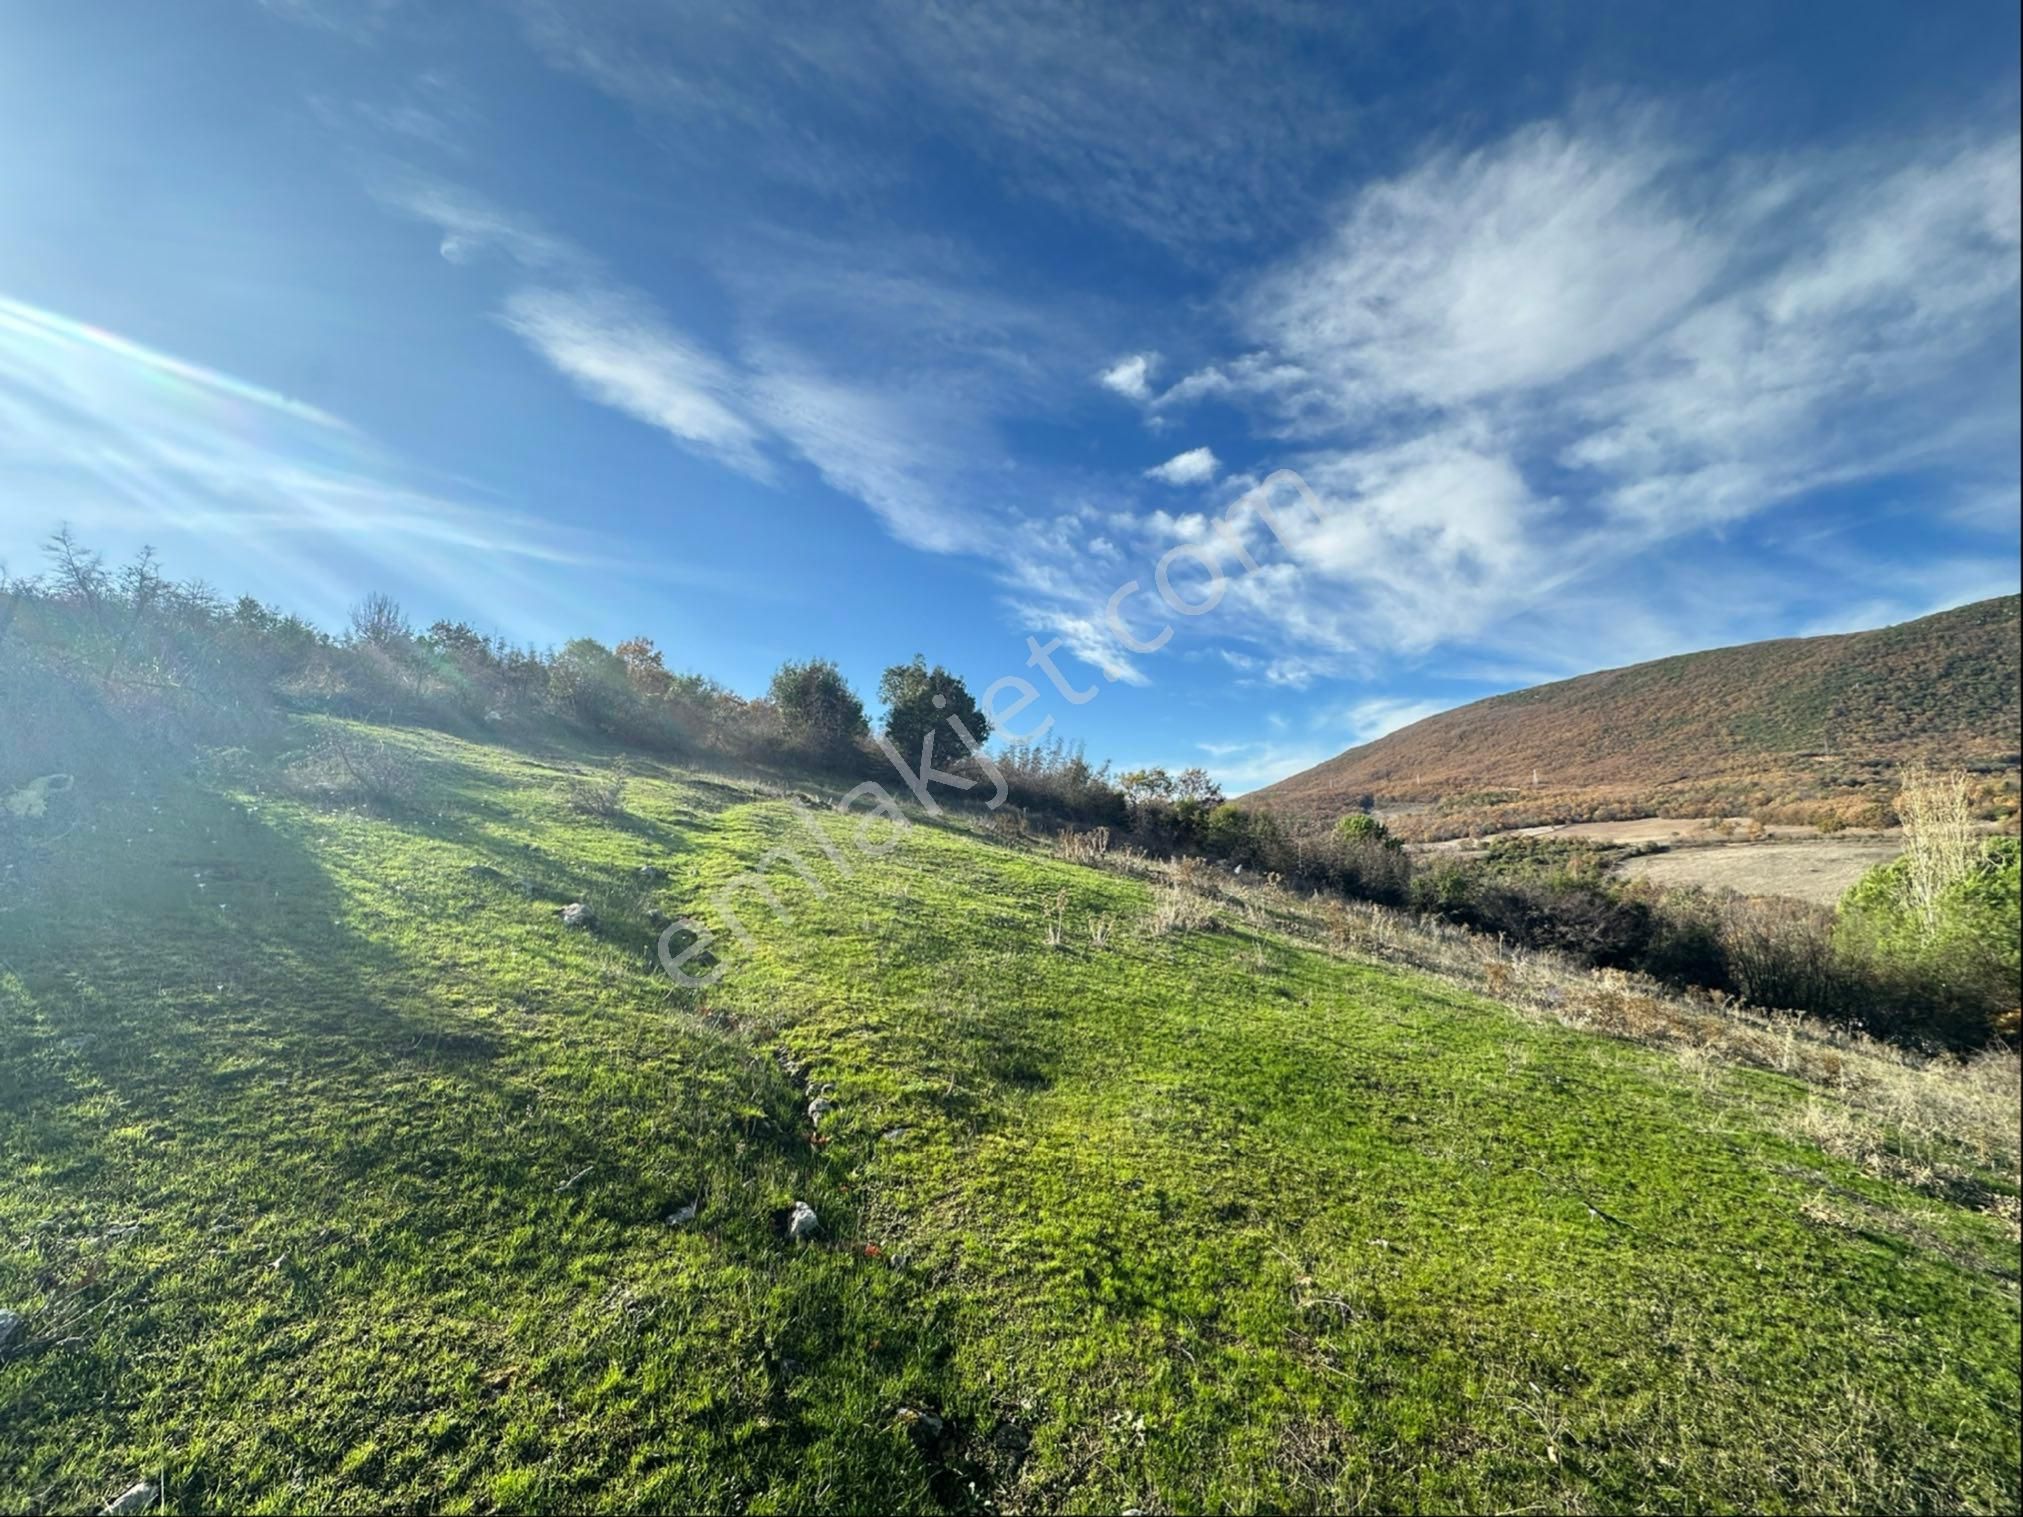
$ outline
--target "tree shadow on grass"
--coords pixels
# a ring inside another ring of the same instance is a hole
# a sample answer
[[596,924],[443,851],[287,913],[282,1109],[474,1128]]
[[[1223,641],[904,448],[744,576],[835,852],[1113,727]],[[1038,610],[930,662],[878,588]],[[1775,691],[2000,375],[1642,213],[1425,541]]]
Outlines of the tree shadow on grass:
[[[616,1035],[601,1043],[545,1027],[465,1010],[488,995],[447,996],[455,936],[411,942],[401,917],[360,930],[358,901],[331,869],[356,834],[322,837],[313,814],[238,801],[183,779],[151,792],[109,798],[38,876],[34,896],[0,918],[0,1229],[37,1241],[0,1259],[0,1301],[28,1313],[37,1351],[0,1368],[0,1419],[20,1431],[19,1454],[0,1463],[0,1487],[88,1505],[105,1474],[208,1442],[205,1467],[183,1471],[183,1485],[224,1506],[256,1496],[275,1459],[355,1490],[375,1488],[371,1476],[336,1473],[342,1447],[302,1448],[287,1426],[309,1405],[358,1427],[379,1425],[418,1392],[393,1382],[423,1372],[389,1342],[349,1361],[333,1343],[375,1341],[360,1302],[437,1338],[451,1380],[459,1356],[486,1354],[478,1322],[517,1320],[573,1257],[623,1257],[708,1171],[768,1190],[824,1195],[823,1158],[792,1130],[798,1093],[749,1049],[622,1009],[644,1068],[627,1067]],[[731,1255],[762,1262],[781,1247],[761,1221],[725,1234]],[[510,865],[513,852],[454,818],[428,832]],[[574,971],[558,924],[558,953],[532,994],[564,1001]],[[71,1307],[98,1313],[45,1347],[39,1333]],[[750,1132],[717,1115],[742,1109],[762,1114]],[[670,1127],[670,1095],[693,1109]],[[565,883],[596,884],[597,869],[582,869]],[[484,1425],[489,1401],[461,1411]]]

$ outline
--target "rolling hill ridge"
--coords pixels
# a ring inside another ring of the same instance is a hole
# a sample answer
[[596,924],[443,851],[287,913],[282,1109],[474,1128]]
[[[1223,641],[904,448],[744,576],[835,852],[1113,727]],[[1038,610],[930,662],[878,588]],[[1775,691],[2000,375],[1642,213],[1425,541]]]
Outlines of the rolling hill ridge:
[[1740,803],[1830,795],[1881,785],[1903,760],[1922,758],[1993,772],[2016,767],[2019,723],[2019,598],[2009,595],[1904,623],[1850,634],[1774,640],[1670,657],[1499,695],[1429,717],[1252,794],[1248,802],[1295,814],[1340,813],[1362,802],[1449,802],[1473,795],[1489,805],[1514,804],[1529,792],[1607,794],[1652,805],[1703,804],[1715,792]]

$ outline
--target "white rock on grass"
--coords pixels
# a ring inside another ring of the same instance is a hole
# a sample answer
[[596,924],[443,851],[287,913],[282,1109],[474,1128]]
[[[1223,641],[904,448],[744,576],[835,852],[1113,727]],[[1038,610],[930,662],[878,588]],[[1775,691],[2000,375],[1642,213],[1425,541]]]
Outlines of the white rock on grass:
[[805,1202],[795,1201],[789,1217],[787,1231],[791,1240],[804,1244],[820,1231],[820,1223],[816,1211]]
[[691,1202],[680,1207],[668,1215],[665,1222],[671,1226],[682,1226],[694,1220],[698,1213],[698,1204]]
[[153,1505],[158,1493],[157,1489],[153,1484],[143,1482],[135,1484],[106,1506],[104,1510],[107,1517],[123,1517],[142,1512]]
[[561,920],[564,927],[577,928],[588,928],[592,922],[592,917],[588,908],[580,902],[567,904],[561,911]]

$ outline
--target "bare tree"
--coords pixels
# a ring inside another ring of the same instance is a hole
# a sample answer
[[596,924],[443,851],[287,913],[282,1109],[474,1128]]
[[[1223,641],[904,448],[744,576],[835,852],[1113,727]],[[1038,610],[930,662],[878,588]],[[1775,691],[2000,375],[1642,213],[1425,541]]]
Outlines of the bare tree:
[[385,648],[396,646],[412,640],[412,628],[398,602],[384,593],[375,592],[369,595],[352,610],[350,618],[352,634],[358,641]]
[[63,524],[45,545],[45,551],[52,562],[58,593],[76,599],[87,606],[96,622],[103,626],[103,602],[111,587],[110,577],[100,554],[82,547],[68,524]]
[[1944,892],[1972,870],[1978,850],[1973,832],[1968,776],[1962,770],[1937,773],[1920,761],[1906,766],[1895,808],[1903,824],[1908,871],[1907,886],[1911,904],[1929,929],[1937,927]]

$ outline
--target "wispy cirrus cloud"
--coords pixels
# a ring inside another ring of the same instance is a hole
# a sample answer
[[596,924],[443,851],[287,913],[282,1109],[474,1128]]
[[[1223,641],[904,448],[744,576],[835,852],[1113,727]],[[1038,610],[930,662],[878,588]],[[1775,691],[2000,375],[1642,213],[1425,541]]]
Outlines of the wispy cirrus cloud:
[[760,449],[762,432],[746,415],[750,400],[739,392],[749,383],[726,364],[677,332],[640,298],[606,289],[566,290],[532,286],[509,295],[501,316],[505,324],[589,397],[666,432],[683,444],[755,479],[772,480],[776,471]]
[[[929,113],[954,144],[1022,197],[1070,217],[1116,226],[1194,257],[1204,248],[1248,245],[1300,221],[1304,177],[1352,135],[1361,110],[1340,82],[1340,67],[1383,21],[1375,14],[1343,29],[1284,13],[1239,7],[1187,12],[1185,25],[1160,8],[1104,10],[1050,0],[1013,9],[924,7],[883,0],[843,13],[810,2],[757,11],[671,7],[649,0],[519,0],[524,31],[544,59],[675,130],[661,138],[665,151],[702,164],[734,142],[757,176],[832,203],[896,192],[916,170],[909,144],[894,142],[889,122],[901,111]],[[1246,108],[1262,80],[1270,80],[1271,109]]]
[[1353,703],[1332,720],[1345,732],[1350,745],[1366,744],[1450,708],[1453,702],[1397,697],[1371,697]]
[[[405,175],[379,187],[383,204],[438,228],[450,261],[502,260],[514,278],[498,309],[500,321],[587,398],[660,430],[684,448],[767,484],[786,484],[782,463],[797,458],[837,492],[861,501],[901,542],[933,552],[987,552],[1002,543],[1004,522],[987,507],[1005,453],[990,427],[993,406],[1039,389],[1027,355],[1042,329],[1017,303],[935,282],[899,264],[848,260],[838,249],[781,249],[782,238],[760,238],[722,277],[737,293],[734,350],[715,349],[680,328],[646,293],[614,276],[603,262],[571,240],[455,186]],[[847,370],[808,351],[797,336],[817,329],[862,340],[842,348],[852,361]],[[956,338],[967,342],[967,363],[951,367],[943,354]]]

